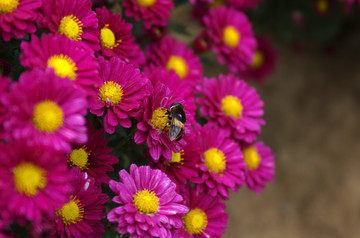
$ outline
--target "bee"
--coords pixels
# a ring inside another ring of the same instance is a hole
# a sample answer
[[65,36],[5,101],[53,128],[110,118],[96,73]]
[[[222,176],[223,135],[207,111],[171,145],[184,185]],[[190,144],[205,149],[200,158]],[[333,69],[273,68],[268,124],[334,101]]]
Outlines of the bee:
[[166,116],[168,117],[169,121],[166,125],[163,131],[169,126],[170,126],[170,128],[168,132],[169,137],[171,141],[175,141],[173,140],[179,141],[182,137],[184,133],[184,125],[186,121],[186,118],[183,105],[180,103],[173,103],[170,108],[167,112]]

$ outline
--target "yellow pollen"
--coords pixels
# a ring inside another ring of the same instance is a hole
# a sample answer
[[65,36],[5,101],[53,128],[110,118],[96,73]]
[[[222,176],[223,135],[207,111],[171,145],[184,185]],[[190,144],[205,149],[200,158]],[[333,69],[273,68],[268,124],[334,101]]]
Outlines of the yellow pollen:
[[184,161],[183,160],[184,150],[179,151],[181,152],[176,153],[172,152],[172,156],[171,163],[178,162]]
[[74,149],[69,156],[68,162],[71,167],[76,166],[80,168],[82,170],[86,170],[90,164],[88,161],[88,158],[91,153],[91,151],[87,152],[87,148],[88,147],[84,146],[78,149]]
[[115,105],[121,101],[123,95],[123,91],[121,87],[122,86],[117,83],[112,81],[105,81],[103,85],[99,90],[99,98],[105,103],[111,102]]
[[83,208],[81,203],[79,199],[76,198],[76,196],[71,196],[71,201],[63,205],[62,209],[56,211],[56,213],[62,220],[65,225],[74,224],[78,223],[79,222],[83,219],[84,212],[84,208]]
[[137,3],[142,6],[145,7],[149,7],[155,4],[156,2],[156,0],[137,0]]
[[37,194],[39,190],[45,187],[47,183],[46,175],[46,171],[43,169],[31,163],[21,163],[13,169],[14,183],[17,191],[28,196],[33,196]]
[[64,35],[73,40],[77,40],[76,41],[83,39],[81,38],[82,32],[82,28],[83,24],[82,23],[76,16],[72,15],[68,15],[68,16],[63,17],[60,23],[59,28],[59,32]]
[[227,95],[227,96],[223,98],[221,104],[222,110],[225,114],[227,116],[232,116],[235,118],[240,118],[242,113],[243,107],[239,98],[235,97],[231,95]]
[[207,5],[210,7],[215,8],[216,8],[216,7],[225,5],[225,1],[223,0],[215,0]]
[[254,147],[248,147],[250,148],[246,148],[243,152],[244,158],[244,160],[246,164],[248,169],[257,169],[260,163],[261,159],[260,155],[258,153],[256,148]]
[[318,0],[317,4],[318,10],[319,12],[323,13],[327,12],[329,5],[327,0]]
[[226,166],[226,158],[223,152],[220,150],[216,148],[210,148],[204,153],[205,163],[209,170],[216,173],[221,173],[225,170]]
[[206,213],[202,210],[198,208],[194,208],[196,209],[192,209],[184,216],[183,217],[184,227],[188,233],[194,235],[196,234],[200,234],[205,230],[207,226],[208,220]]
[[145,190],[139,191],[134,195],[133,200],[133,201],[139,212],[143,213],[148,214],[156,213],[158,211],[159,207],[159,199],[153,191],[149,192],[147,189],[143,189]]
[[9,13],[15,10],[19,4],[19,1],[17,0],[1,0],[0,3],[0,13],[4,14],[5,13]]
[[76,71],[78,70],[75,63],[70,57],[66,55],[61,54],[59,55],[54,55],[49,58],[47,64],[47,66],[53,68],[55,72],[55,74],[62,78],[67,77],[71,79],[71,80],[75,80],[77,75],[76,76]]
[[259,50],[256,50],[255,54],[253,58],[253,62],[252,63],[251,68],[255,69],[260,67],[262,66],[264,61],[264,57],[263,53]]
[[238,46],[241,36],[240,32],[234,27],[232,26],[226,26],[223,32],[223,40],[225,44],[231,48],[234,48]]
[[153,113],[152,117],[150,121],[153,126],[157,129],[159,130],[163,130],[166,126],[169,120],[167,114],[168,113],[166,109],[162,108],[157,108]]
[[35,105],[32,120],[36,128],[40,130],[41,131],[50,133],[55,131],[60,127],[62,126],[64,121],[64,117],[62,109],[55,102],[47,100],[45,100]]
[[115,47],[116,47],[120,44],[116,42],[116,38],[112,30],[108,28],[109,26],[107,23],[101,30],[100,39],[101,41],[101,45],[104,47],[112,49]]
[[173,69],[180,78],[183,78],[187,76],[188,71],[188,67],[186,62],[183,58],[178,56],[172,55],[169,59],[167,65],[167,70]]

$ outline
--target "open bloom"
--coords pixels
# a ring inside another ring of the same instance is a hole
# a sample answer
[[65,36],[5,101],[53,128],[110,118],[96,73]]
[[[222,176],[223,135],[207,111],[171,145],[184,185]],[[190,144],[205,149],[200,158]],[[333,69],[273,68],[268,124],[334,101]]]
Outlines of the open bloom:
[[163,38],[163,39],[155,44],[147,47],[147,54],[149,62],[157,66],[163,66],[168,70],[172,70],[184,81],[189,84],[193,85],[201,83],[203,74],[202,71],[202,66],[199,57],[195,55],[191,49],[187,48],[185,43],[179,41],[172,37]]
[[218,55],[218,59],[221,64],[227,64],[230,70],[234,72],[240,72],[245,70],[247,66],[251,64],[254,56],[257,45],[252,28],[251,24],[245,14],[235,9],[222,6],[211,9],[208,16],[204,17],[204,21],[209,35],[213,40],[212,48]]
[[104,138],[104,130],[101,128],[97,130],[93,130],[95,129],[89,121],[87,124],[88,137],[88,141],[84,144],[77,144],[73,146],[73,150],[68,156],[68,164],[72,167],[78,167],[81,171],[86,172],[89,176],[94,178],[97,185],[99,186],[103,183],[107,184],[110,180],[106,173],[114,170],[112,165],[118,163],[118,158],[110,154],[112,150],[111,148],[106,146],[108,139]]
[[121,234],[130,233],[130,237],[155,237],[166,238],[171,237],[171,229],[182,227],[182,216],[188,212],[188,208],[181,204],[183,198],[175,190],[176,186],[164,173],[159,170],[154,170],[147,166],[142,166],[138,167],[133,163],[130,168],[130,174],[125,170],[119,171],[120,182],[111,180],[109,184],[111,189],[116,195],[113,199],[114,202],[123,205],[113,209],[108,213],[107,217],[110,222],[117,223],[117,231]]
[[98,20],[94,11],[91,10],[92,4],[91,0],[49,0],[44,2],[43,9],[44,18],[38,23],[42,27],[47,29],[51,32],[64,35],[70,39],[79,42],[83,46],[95,50],[100,50],[99,40],[100,32],[98,28]]
[[40,223],[43,218],[54,218],[54,210],[60,207],[67,200],[72,188],[71,183],[71,176],[65,162],[66,158],[62,152],[55,151],[50,147],[29,147],[19,141],[12,141],[8,144],[4,144],[0,143],[0,190],[1,197],[0,202],[0,217],[8,219],[25,219],[31,221],[34,225]]
[[8,95],[9,88],[11,84],[11,79],[8,77],[2,77],[0,74],[0,139],[5,137],[6,136],[6,132],[4,131],[3,124],[6,119],[8,115],[8,109],[6,105],[6,102]]
[[203,127],[197,126],[195,129],[197,134],[199,147],[199,152],[201,160],[198,166],[200,168],[201,172],[197,178],[192,181],[197,183],[196,188],[199,192],[207,192],[214,197],[219,196],[225,199],[229,198],[228,189],[236,191],[244,182],[245,178],[244,174],[245,164],[239,145],[231,139],[227,138],[226,133],[215,124],[208,124]]
[[127,62],[138,66],[144,63],[145,57],[139,46],[135,43],[135,39],[131,32],[132,26],[130,23],[126,23],[121,17],[119,13],[114,14],[110,11],[104,6],[96,9],[96,14],[99,21],[98,25],[100,30],[100,43],[101,47],[99,52],[105,57],[112,57],[116,56]]
[[272,182],[274,176],[275,170],[275,166],[274,155],[269,147],[265,146],[262,142],[258,142],[253,145],[244,146],[246,147],[243,150],[244,160],[246,164],[245,174],[246,182],[247,187],[251,190],[255,191],[256,193],[260,193],[264,189],[267,182]]
[[181,194],[183,195],[184,199],[184,204],[189,207],[189,211],[183,218],[184,224],[182,228],[178,229],[173,229],[172,233],[173,237],[192,238],[205,238],[209,237],[220,238],[226,230],[226,226],[228,218],[228,214],[224,210],[226,206],[224,202],[218,197],[213,197],[205,193],[200,193],[188,185],[185,188]]
[[254,141],[261,130],[261,125],[266,122],[261,118],[264,114],[262,101],[254,88],[250,87],[242,80],[231,74],[227,75],[219,75],[219,81],[215,78],[205,79],[203,87],[198,87],[199,92],[204,96],[196,101],[201,105],[200,111],[204,117],[209,117],[211,122],[215,122],[217,123],[237,140],[243,140],[248,143],[250,143]]
[[166,20],[170,17],[170,10],[175,6],[171,0],[126,0],[122,3],[125,9],[125,15],[128,17],[134,17],[137,22],[143,19],[144,25],[147,29],[150,29],[152,25],[166,26],[167,24]]
[[62,78],[69,78],[77,85],[86,90],[89,95],[95,93],[101,83],[99,77],[98,68],[98,64],[95,59],[93,53],[80,47],[77,42],[73,41],[62,35],[43,34],[40,40],[36,35],[32,35],[31,42],[22,41],[21,48],[24,52],[20,57],[21,64],[24,66],[32,69],[37,68],[44,70],[47,68],[53,68],[56,75]]
[[90,108],[91,113],[101,117],[106,110],[104,121],[104,130],[109,133],[114,133],[115,129],[118,124],[127,128],[131,127],[131,123],[128,116],[135,116],[140,107],[145,97],[149,95],[147,90],[148,80],[141,74],[139,69],[133,67],[134,66],[114,57],[107,61],[101,57],[99,58],[100,70],[100,77],[103,83],[98,92],[93,98]]
[[5,121],[4,126],[5,130],[14,138],[20,140],[25,140],[28,145],[43,145],[67,152],[71,152],[71,143],[85,143],[87,139],[85,120],[84,116],[87,114],[86,98],[83,90],[76,90],[73,83],[67,79],[61,79],[55,75],[52,69],[45,71],[35,69],[32,71],[26,71],[20,77],[19,82],[13,85],[10,92],[9,99],[6,106],[9,108],[9,119]]
[[54,222],[54,228],[52,232],[52,237],[59,237],[63,238],[72,237],[78,237],[83,238],[92,237],[96,237],[100,238],[105,231],[101,220],[105,218],[105,204],[108,200],[108,196],[101,193],[101,188],[96,186],[93,178],[88,178],[87,174],[82,172],[77,168],[73,168],[72,173],[75,178],[73,184],[74,189],[68,202],[63,204],[61,208],[56,210],[56,214],[57,216]]
[[0,1],[0,38],[6,41],[10,40],[12,36],[19,39],[24,37],[26,33],[35,33],[36,29],[34,24],[40,15],[40,9],[42,5],[42,0],[9,0],[5,1]]

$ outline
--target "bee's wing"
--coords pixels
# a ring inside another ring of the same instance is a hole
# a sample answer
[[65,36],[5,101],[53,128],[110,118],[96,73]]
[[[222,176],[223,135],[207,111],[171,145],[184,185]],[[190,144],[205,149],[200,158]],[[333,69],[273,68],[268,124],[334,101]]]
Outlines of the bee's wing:
[[173,117],[172,119],[170,128],[169,133],[169,137],[171,141],[175,140],[179,134],[182,129],[182,123],[178,120]]

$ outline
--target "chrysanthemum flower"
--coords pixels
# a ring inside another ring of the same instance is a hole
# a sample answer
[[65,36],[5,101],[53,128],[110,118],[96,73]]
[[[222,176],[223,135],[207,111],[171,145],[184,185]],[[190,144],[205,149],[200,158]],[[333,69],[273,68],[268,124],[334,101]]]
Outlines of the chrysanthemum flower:
[[189,208],[189,212],[183,217],[184,224],[182,228],[178,229],[173,229],[172,233],[173,237],[192,238],[204,238],[211,237],[217,238],[221,237],[226,230],[226,226],[228,218],[228,214],[224,210],[226,206],[219,197],[213,197],[205,193],[200,193],[188,185],[183,191],[184,203]]
[[105,218],[105,209],[104,205],[108,200],[108,196],[101,193],[101,188],[96,186],[93,178],[88,178],[87,174],[82,172],[77,168],[73,168],[72,172],[75,177],[75,180],[73,184],[74,188],[73,192],[70,197],[70,201],[64,204],[61,208],[56,210],[56,219],[54,223],[54,229],[52,233],[52,237],[61,237],[59,238],[76,237],[84,238],[91,237],[100,237],[105,231],[101,220]]
[[7,218],[10,214],[11,218],[30,220],[34,224],[39,224],[43,218],[54,218],[54,210],[60,207],[67,200],[72,188],[71,183],[71,176],[65,162],[66,156],[61,152],[56,152],[50,147],[28,147],[18,141],[12,141],[8,144],[0,144],[0,192],[1,196],[0,203],[0,217]]
[[135,39],[131,32],[132,26],[131,24],[127,23],[122,19],[119,13],[115,14],[115,15],[104,6],[104,7],[96,9],[96,12],[99,23],[98,23],[100,31],[100,43],[101,45],[100,52],[103,56],[110,57],[116,56],[127,62],[138,66],[144,63],[145,57],[139,46],[135,43]]
[[209,120],[217,123],[237,140],[243,140],[248,143],[253,142],[261,130],[261,126],[266,122],[261,118],[264,113],[262,108],[263,104],[259,96],[254,88],[250,87],[243,81],[231,74],[227,75],[219,75],[219,81],[216,78],[204,79],[204,84],[202,87],[198,87],[199,92],[203,95],[203,98],[199,98],[197,101],[201,106],[200,110],[203,116],[211,118]]
[[[158,161],[162,154],[167,162],[170,162],[172,157],[172,152],[176,153],[180,152],[181,148],[185,145],[185,141],[183,139],[171,141],[168,134],[169,128],[167,124],[169,120],[167,115],[170,108],[173,103],[180,103],[184,105],[185,103],[184,99],[175,94],[166,86],[162,83],[159,82],[154,88],[150,97],[145,100],[141,110],[136,118],[140,122],[136,125],[138,129],[134,138],[136,144],[144,144],[146,141],[149,147],[149,152],[154,161]],[[187,129],[189,126],[188,121],[185,125],[185,136],[188,132]],[[184,111],[186,116],[190,114],[184,106]]]
[[19,39],[24,37],[25,33],[29,33],[31,34],[35,32],[36,28],[34,24],[40,15],[40,9],[42,5],[42,0],[7,0],[0,2],[0,37],[6,41],[10,40],[12,36]]
[[192,50],[187,48],[185,43],[179,41],[172,37],[167,37],[156,43],[147,47],[147,54],[149,62],[157,66],[162,66],[169,70],[173,70],[181,79],[190,84],[193,85],[201,83],[203,74],[202,71],[202,66],[199,57],[194,54]]
[[193,182],[197,183],[196,189],[200,192],[208,192],[212,197],[219,196],[225,199],[229,198],[228,190],[237,190],[244,182],[245,178],[244,174],[245,164],[239,145],[231,139],[227,138],[226,132],[219,128],[216,124],[208,123],[204,127],[196,126],[195,131],[199,145],[199,152],[201,160],[198,166],[202,172],[199,175]]
[[[243,10],[250,9],[248,8],[255,9],[258,7],[258,6],[263,0],[226,0],[227,5]],[[213,0],[215,1],[217,0]]]
[[155,169],[159,169],[165,173],[166,173],[169,178],[176,184],[178,189],[184,185],[187,181],[191,181],[193,178],[197,177],[200,171],[197,165],[200,161],[198,143],[197,143],[195,134],[193,133],[186,136],[186,141],[187,143],[181,151],[177,153],[172,152],[172,157],[170,162],[167,162],[162,156],[156,164],[152,159],[149,164],[151,168]]
[[8,96],[8,91],[11,84],[11,79],[8,77],[2,77],[0,74],[0,139],[5,137],[6,134],[3,127],[3,124],[6,119],[8,115],[8,109],[6,105],[6,101]]
[[175,190],[176,186],[164,173],[159,170],[154,170],[147,166],[142,166],[138,167],[133,163],[130,168],[130,174],[124,170],[119,171],[120,182],[111,180],[109,184],[111,189],[116,195],[113,199],[114,202],[122,205],[110,211],[107,216],[108,220],[118,224],[117,231],[121,234],[130,233],[130,237],[155,237],[166,238],[171,237],[171,228],[179,228],[183,225],[181,217],[188,212],[188,208],[180,203],[184,200]]
[[87,139],[85,120],[84,116],[87,112],[86,96],[83,90],[76,90],[73,83],[69,80],[61,79],[55,75],[52,69],[45,71],[34,69],[35,70],[25,72],[21,75],[18,83],[14,84],[11,89],[7,106],[9,109],[9,118],[4,124],[5,130],[9,132],[13,138],[26,141],[29,145],[43,145],[67,152],[71,152],[71,143],[85,143]]
[[62,35],[43,34],[40,40],[36,35],[32,35],[31,42],[22,41],[21,48],[24,52],[20,57],[21,64],[24,66],[32,69],[37,68],[44,70],[47,68],[53,68],[56,75],[62,78],[68,78],[75,82],[75,84],[86,90],[88,94],[94,94],[100,85],[101,83],[98,71],[98,65],[92,52],[82,48],[75,42]]
[[276,62],[277,60],[277,52],[272,43],[270,38],[265,36],[263,37],[258,38],[258,48],[255,53],[252,64],[242,73],[242,76],[246,78],[251,78],[259,82],[260,82],[264,81],[269,74],[275,69]]
[[166,20],[170,17],[170,10],[175,6],[171,0],[126,0],[122,3],[125,8],[125,15],[128,17],[134,17],[137,22],[143,19],[144,25],[147,29],[150,29],[152,25],[166,26],[167,24]]
[[84,46],[96,51],[100,49],[99,40],[100,32],[98,28],[98,20],[94,11],[91,10],[92,5],[91,0],[49,0],[44,2],[43,11],[44,17],[41,22],[40,26],[49,30],[54,33],[58,33],[64,35],[70,39],[79,42]]
[[246,184],[249,189],[254,191],[259,194],[264,189],[267,182],[272,182],[274,176],[275,170],[275,166],[274,155],[269,147],[265,146],[262,142],[258,142],[253,145],[247,146],[243,149],[243,154],[246,165],[245,174]]
[[88,139],[87,143],[74,145],[72,152],[68,156],[68,164],[72,167],[78,167],[81,171],[85,172],[90,176],[94,178],[97,185],[99,186],[103,183],[109,184],[110,179],[105,173],[115,170],[112,165],[118,163],[118,158],[110,154],[112,150],[111,148],[106,146],[108,139],[104,138],[104,130],[101,128],[95,131],[94,128],[90,122],[87,123]]
[[148,80],[139,72],[141,71],[132,65],[124,62],[118,58],[114,57],[107,61],[101,57],[99,58],[100,72],[100,77],[103,83],[98,92],[98,94],[93,97],[93,101],[90,106],[90,112],[98,116],[102,116],[106,110],[106,114],[104,120],[104,130],[109,133],[114,133],[115,129],[118,124],[127,128],[131,127],[131,123],[128,116],[135,116],[145,97],[148,96],[148,92],[147,88]]
[[240,72],[246,69],[247,65],[250,65],[254,56],[257,45],[252,28],[251,24],[245,14],[235,9],[221,6],[216,8],[211,9],[208,16],[204,17],[205,24],[208,29],[209,37],[213,39],[213,49],[218,55],[218,59],[221,64],[227,64],[230,70],[234,72]]

